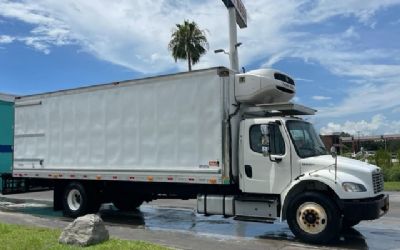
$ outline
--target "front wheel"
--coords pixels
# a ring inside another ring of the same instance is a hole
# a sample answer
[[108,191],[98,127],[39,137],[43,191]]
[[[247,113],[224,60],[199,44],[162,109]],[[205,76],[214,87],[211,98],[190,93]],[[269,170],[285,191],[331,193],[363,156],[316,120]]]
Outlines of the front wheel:
[[288,224],[292,232],[301,240],[306,242],[319,244],[323,243],[327,243],[337,238],[339,235],[341,227],[341,218],[339,210],[334,202],[323,194],[315,192],[306,192],[298,195],[291,201],[288,208],[287,217]]

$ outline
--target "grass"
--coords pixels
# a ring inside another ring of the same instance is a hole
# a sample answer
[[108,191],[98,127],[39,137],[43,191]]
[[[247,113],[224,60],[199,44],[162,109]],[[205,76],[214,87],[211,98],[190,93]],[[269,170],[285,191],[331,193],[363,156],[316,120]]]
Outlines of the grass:
[[0,249],[19,250],[40,250],[44,249],[49,250],[75,250],[73,249],[80,250],[84,249],[87,250],[121,250],[130,249],[134,250],[138,249],[151,250],[164,250],[168,248],[146,242],[138,241],[132,241],[115,239],[111,239],[108,241],[97,245],[84,248],[60,244],[58,242],[58,238],[61,233],[60,230],[23,226],[4,224],[0,223]]
[[385,191],[400,191],[400,182],[386,182],[385,181],[384,186]]

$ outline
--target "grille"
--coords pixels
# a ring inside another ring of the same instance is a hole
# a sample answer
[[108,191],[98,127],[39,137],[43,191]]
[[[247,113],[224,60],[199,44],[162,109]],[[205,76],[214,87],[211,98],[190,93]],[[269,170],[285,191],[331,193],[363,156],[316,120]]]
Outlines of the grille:
[[280,80],[284,82],[288,83],[292,85],[295,85],[294,80],[291,78],[283,74],[277,73],[276,74],[275,72],[274,77],[276,80]]
[[379,172],[374,172],[376,173],[372,173],[372,182],[373,180],[374,193],[378,193],[383,191],[384,187],[384,182],[383,173]]

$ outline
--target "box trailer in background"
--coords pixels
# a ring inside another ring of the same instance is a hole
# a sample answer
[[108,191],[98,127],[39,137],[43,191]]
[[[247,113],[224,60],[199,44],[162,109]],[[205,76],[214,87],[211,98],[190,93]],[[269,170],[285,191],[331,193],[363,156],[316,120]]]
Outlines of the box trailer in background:
[[288,102],[296,94],[295,82],[287,74],[271,69],[261,69],[239,74],[222,67],[113,83],[20,97],[15,101],[15,146],[12,176],[16,180],[25,180],[45,186],[54,187],[54,208],[63,210],[65,215],[77,217],[84,214],[98,211],[101,203],[112,202],[121,210],[134,210],[145,201],[167,198],[198,198],[197,211],[202,214],[232,216],[236,219],[269,222],[286,219],[294,234],[302,240],[310,242],[327,242],[337,237],[343,227],[351,227],[362,220],[379,218],[388,211],[388,196],[383,193],[383,175],[378,167],[355,160],[329,155],[311,124],[299,117],[303,115],[313,115],[315,110]]
[[[13,143],[14,137],[13,139],[14,132],[13,134],[14,118],[14,96],[0,93],[0,175],[6,174],[11,175],[12,168],[13,150]],[[3,190],[3,183],[0,178],[0,190]]]

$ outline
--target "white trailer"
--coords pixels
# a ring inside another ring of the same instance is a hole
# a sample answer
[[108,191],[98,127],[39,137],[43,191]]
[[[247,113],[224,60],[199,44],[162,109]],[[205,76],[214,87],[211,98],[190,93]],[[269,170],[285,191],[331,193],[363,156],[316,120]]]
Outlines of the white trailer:
[[172,197],[185,199],[198,197],[198,213],[233,216],[237,219],[263,221],[287,220],[292,232],[302,240],[310,242],[327,242],[337,237],[343,227],[350,227],[366,219],[376,219],[388,211],[388,196],[383,193],[383,175],[378,167],[357,161],[329,155],[311,124],[295,116],[315,114],[315,110],[287,102],[295,95],[295,82],[286,74],[273,70],[255,70],[241,75],[222,67],[203,70],[100,85],[28,96],[17,98],[15,105],[15,145],[13,171],[13,178],[27,180],[54,187],[54,209],[62,209],[67,216],[77,216],[98,210],[101,203],[113,202],[116,207],[123,210],[135,209],[144,201]]

